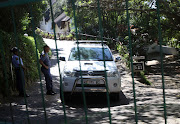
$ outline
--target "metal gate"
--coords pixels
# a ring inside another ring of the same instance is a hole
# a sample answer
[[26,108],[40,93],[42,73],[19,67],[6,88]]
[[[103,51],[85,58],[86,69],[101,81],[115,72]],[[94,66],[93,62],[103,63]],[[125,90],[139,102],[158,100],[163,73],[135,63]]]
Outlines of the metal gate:
[[[13,20],[8,20],[13,22],[14,27],[14,36],[17,36],[16,25],[15,17],[13,7],[16,6],[24,4],[28,4],[30,12],[30,17],[32,20],[32,25],[31,27],[33,32],[33,36],[35,41],[36,48],[37,66],[39,74],[40,87],[41,91],[42,100],[42,104],[45,122],[47,124],[48,116],[47,116],[45,99],[44,98],[42,82],[40,68],[38,52],[37,47],[37,42],[35,32],[34,20],[33,9],[32,3],[35,2],[42,1],[40,0],[20,0],[16,1],[12,0],[7,0],[7,1],[0,3],[0,8],[10,7]],[[134,77],[133,63],[132,48],[132,44],[130,26],[129,11],[128,4],[129,4],[128,0],[126,0],[126,11],[127,15],[126,16],[127,20],[128,32],[129,36],[130,52],[131,72],[133,87],[134,108],[134,113],[135,123],[137,124],[138,122],[138,114],[136,102],[136,93]],[[167,124],[166,104],[165,89],[164,77],[163,64],[162,42],[161,27],[159,6],[159,0],[156,0],[157,8],[158,29],[158,38],[160,42],[160,47],[161,55],[160,53],[161,59],[161,68],[162,82],[163,102],[164,122],[166,124]],[[55,27],[52,4],[51,0],[49,0],[50,9],[52,21],[53,30],[55,35],[54,36],[54,41],[56,45],[56,52],[58,67],[59,67],[60,87],[62,96],[62,100],[63,106],[62,106],[64,114],[64,123],[67,124],[69,120],[67,118],[66,108],[64,98],[62,83],[62,79],[60,71],[60,65],[58,57],[59,55],[58,51],[56,34]],[[99,22],[99,35],[98,39],[101,40],[104,62],[104,69],[105,71],[106,69],[106,65],[104,55],[104,48],[102,22],[101,17],[100,0],[97,0],[97,10]],[[2,62],[4,66],[3,70],[4,76],[6,83],[6,89],[8,89],[8,76],[6,70],[5,58],[4,57],[6,53],[4,53],[2,42],[6,42],[2,40],[1,35],[0,37],[0,47],[2,59]],[[82,71],[80,71],[81,78],[81,82],[83,98],[84,110],[85,115],[84,117],[86,124],[88,124],[88,114],[86,100],[86,96],[84,90],[84,86],[82,76]],[[71,0],[72,4],[73,12],[73,16],[75,28],[75,34],[77,42],[79,41],[79,37],[77,27],[76,9],[75,0]],[[111,105],[107,85],[106,87],[106,93],[109,119],[108,123],[112,124],[111,109]],[[26,112],[25,116],[27,116],[27,123],[30,124],[31,122],[31,118],[29,115],[29,109],[27,99],[25,94],[24,96],[24,100],[26,107]],[[81,64],[80,62],[81,60],[79,48],[79,43],[77,43],[80,70],[81,70]],[[16,114],[11,112],[10,114],[12,121],[10,121],[14,124],[15,124],[14,115],[14,114]],[[17,37],[16,38],[16,46],[18,47],[20,43]],[[106,71],[105,72],[105,79],[107,83],[107,76]],[[10,110],[12,110],[12,107],[11,103],[9,104]],[[0,123],[5,124],[8,122],[0,122]]]

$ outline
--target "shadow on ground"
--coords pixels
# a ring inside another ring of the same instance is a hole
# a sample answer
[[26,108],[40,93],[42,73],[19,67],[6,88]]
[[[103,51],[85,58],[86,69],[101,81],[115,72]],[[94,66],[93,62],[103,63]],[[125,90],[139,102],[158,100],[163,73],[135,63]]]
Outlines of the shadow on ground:
[[[86,103],[88,108],[101,108],[108,107],[107,100],[108,102],[106,93],[86,93]],[[77,94],[73,94],[70,101],[69,101],[65,104],[69,106],[69,107],[82,108],[84,107],[83,97],[82,93],[75,93]],[[122,91],[120,92],[120,96],[119,100],[112,100],[110,97],[110,106],[113,107],[123,105],[127,105],[129,104],[129,100],[126,97]]]

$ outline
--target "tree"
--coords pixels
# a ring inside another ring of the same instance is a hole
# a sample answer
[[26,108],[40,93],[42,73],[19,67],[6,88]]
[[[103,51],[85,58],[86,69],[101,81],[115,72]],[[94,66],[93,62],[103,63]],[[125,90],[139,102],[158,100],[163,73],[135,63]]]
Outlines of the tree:
[[[129,0],[130,23],[136,27],[137,28],[139,32],[135,39],[133,39],[133,41],[137,39],[141,41],[142,37],[141,38],[141,34],[147,34],[148,36],[147,40],[147,44],[150,44],[153,39],[158,37],[157,36],[158,32],[157,27],[157,15],[156,4],[155,0]],[[117,38],[118,36],[122,39],[124,39],[127,35],[127,30],[126,11],[126,7],[125,0],[100,0],[100,8],[102,13],[102,17],[104,36],[106,37]],[[180,1],[178,0],[159,0],[160,4],[161,21],[162,27],[163,37],[163,41],[168,42],[168,39],[175,38],[179,40],[180,40],[179,29],[180,31],[180,7],[179,9]],[[76,7],[77,25],[78,29],[80,33],[85,33],[95,35],[99,35],[98,23],[98,19],[97,0],[76,0],[75,3]],[[73,12],[71,0],[66,1],[66,6],[64,9],[71,18],[73,18]]]
[[[0,8],[0,19],[1,21],[0,25],[0,29],[7,32],[13,32],[13,24],[12,11],[14,11],[14,14],[16,26],[17,32],[23,32],[21,33],[28,32],[28,30],[32,30],[28,27],[32,26],[30,24],[31,20],[30,15],[30,5],[26,4],[27,5],[23,5],[12,7]],[[42,12],[46,9],[47,3],[46,1],[41,1],[43,2],[34,3],[32,4],[33,8],[33,10],[35,26],[39,25],[39,21],[40,21],[43,15],[42,16]]]

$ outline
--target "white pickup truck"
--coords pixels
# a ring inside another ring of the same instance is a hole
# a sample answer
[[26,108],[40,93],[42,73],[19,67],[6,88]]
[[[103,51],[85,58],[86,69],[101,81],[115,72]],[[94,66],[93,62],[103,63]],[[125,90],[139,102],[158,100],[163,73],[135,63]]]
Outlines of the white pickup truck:
[[[114,59],[112,55],[112,53],[107,45],[103,45],[103,48],[100,42],[101,41],[79,41],[79,52],[78,52],[78,48],[76,43],[71,50],[68,58],[62,57],[60,59],[61,61],[65,61],[65,64],[64,69],[62,73],[63,82],[62,83],[63,91],[65,100],[69,99],[71,94],[78,92],[82,92],[82,84],[83,82],[85,92],[107,92],[106,87],[108,88],[108,91],[111,96],[117,100],[119,99],[119,94],[121,90],[121,80],[120,73],[119,73]],[[106,71],[104,65],[104,61],[105,59]],[[78,53],[79,53],[80,53],[80,60],[79,62],[79,57]],[[104,48],[104,58],[103,55],[103,50]],[[104,78],[106,74],[107,78]],[[80,67],[81,65],[81,69],[80,71]]]

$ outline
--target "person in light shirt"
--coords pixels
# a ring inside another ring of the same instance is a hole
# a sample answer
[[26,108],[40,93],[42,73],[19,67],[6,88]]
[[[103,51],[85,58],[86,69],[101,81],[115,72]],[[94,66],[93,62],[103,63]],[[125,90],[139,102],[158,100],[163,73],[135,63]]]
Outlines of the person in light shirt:
[[15,69],[16,79],[16,83],[17,89],[19,92],[19,96],[21,97],[25,97],[23,96],[29,97],[29,95],[28,95],[24,92],[25,90],[25,85],[24,70],[25,68],[23,63],[22,58],[21,59],[18,55],[19,52],[21,52],[17,47],[13,47],[11,50],[11,51],[13,54],[12,59],[12,63]]
[[42,53],[40,57],[40,60],[39,61],[41,65],[42,65],[41,70],[45,77],[46,85],[47,93],[45,94],[49,95],[53,95],[57,93],[53,91],[52,77],[50,72],[51,62],[49,58],[48,54],[50,50],[49,46],[45,45],[44,47],[44,51]]

